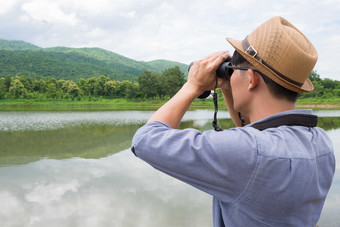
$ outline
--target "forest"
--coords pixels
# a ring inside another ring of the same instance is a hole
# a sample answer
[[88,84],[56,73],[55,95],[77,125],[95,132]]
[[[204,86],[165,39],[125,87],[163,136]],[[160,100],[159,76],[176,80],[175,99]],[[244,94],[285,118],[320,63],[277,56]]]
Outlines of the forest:
[[59,80],[51,77],[38,77],[31,78],[23,75],[11,77],[11,76],[0,77],[0,99],[31,99],[42,100],[46,99],[61,100],[81,100],[85,99],[90,100],[94,100],[97,98],[101,98],[114,99],[118,98],[135,99],[151,99],[157,97],[164,98],[173,96],[185,82],[184,74],[178,66],[163,70],[162,74],[149,71],[145,71],[138,76],[138,82],[133,82],[126,80],[120,81],[116,80],[112,80],[103,75],[98,77],[82,78],[76,81],[63,79]]
[[[126,98],[132,100],[157,99],[168,99],[174,95],[186,81],[184,74],[177,65],[174,67],[165,69],[162,73],[157,73],[146,70],[138,76],[137,82],[125,80],[121,81],[110,79],[103,75],[98,77],[82,78],[78,80],[60,80],[50,77],[41,77],[37,76],[33,78],[22,75],[13,77],[9,76],[0,77],[0,99],[21,99],[50,100],[95,100],[99,98],[110,99]],[[328,99],[340,97],[340,81],[328,79],[322,79],[316,71],[313,71],[309,77],[315,86],[314,91],[307,93],[300,94],[300,98],[317,98]]]

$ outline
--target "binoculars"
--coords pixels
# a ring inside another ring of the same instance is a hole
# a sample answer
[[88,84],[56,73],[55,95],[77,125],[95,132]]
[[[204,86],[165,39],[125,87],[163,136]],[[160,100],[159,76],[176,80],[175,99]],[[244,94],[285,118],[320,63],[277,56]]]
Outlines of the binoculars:
[[[218,68],[216,71],[216,76],[222,78],[227,78],[225,79],[230,80],[230,78],[233,72],[233,69],[227,66],[230,66],[230,60],[232,59],[228,59],[222,63]],[[208,97],[211,93],[211,91],[209,90],[207,91],[204,92],[204,93],[197,97],[198,98],[203,99]],[[191,62],[188,67],[188,71],[189,73],[190,69],[194,62]]]

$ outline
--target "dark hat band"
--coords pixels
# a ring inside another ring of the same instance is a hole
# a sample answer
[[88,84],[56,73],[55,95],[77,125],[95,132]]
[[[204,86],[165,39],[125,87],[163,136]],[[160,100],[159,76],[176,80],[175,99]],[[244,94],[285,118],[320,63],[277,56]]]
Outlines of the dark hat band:
[[298,82],[289,78],[290,77],[285,76],[276,70],[267,63],[259,56],[258,56],[257,52],[252,45],[249,44],[247,37],[242,41],[242,47],[245,53],[256,59],[271,70],[282,79],[283,79],[301,88],[304,83],[302,83]]

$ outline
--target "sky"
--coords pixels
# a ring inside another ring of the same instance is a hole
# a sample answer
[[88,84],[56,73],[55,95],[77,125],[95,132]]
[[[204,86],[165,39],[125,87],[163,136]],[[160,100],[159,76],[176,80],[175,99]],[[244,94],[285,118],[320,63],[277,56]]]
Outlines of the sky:
[[224,39],[228,37],[241,40],[258,26],[270,18],[276,16],[282,16],[293,24],[307,36],[317,49],[318,53],[318,62],[314,68],[321,77],[340,81],[340,70],[338,66],[340,62],[340,0],[282,0],[278,1],[260,0],[162,0],[28,0],[8,0],[0,2],[0,39],[13,40],[21,40],[42,47],[66,46],[71,47],[99,47],[139,61],[148,61],[158,59],[164,59],[188,64],[193,61],[204,57],[215,51],[228,50],[233,52],[233,47]]

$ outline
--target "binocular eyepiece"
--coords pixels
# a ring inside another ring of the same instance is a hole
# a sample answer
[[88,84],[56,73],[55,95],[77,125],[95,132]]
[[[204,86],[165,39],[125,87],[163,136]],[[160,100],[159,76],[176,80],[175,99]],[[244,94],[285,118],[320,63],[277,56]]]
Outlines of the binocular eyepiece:
[[[218,68],[216,71],[216,76],[220,78],[227,78],[225,79],[230,80],[230,78],[233,72],[234,71],[229,69],[231,68],[226,67],[230,65],[230,60],[232,59],[228,59],[222,63]],[[197,98],[203,99],[208,97],[211,93],[211,91],[209,90],[207,91],[206,91]],[[188,72],[189,72],[191,67],[194,63],[195,62],[191,62],[188,67]]]

